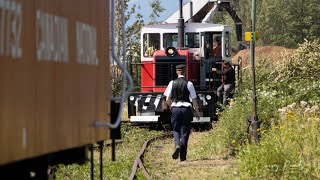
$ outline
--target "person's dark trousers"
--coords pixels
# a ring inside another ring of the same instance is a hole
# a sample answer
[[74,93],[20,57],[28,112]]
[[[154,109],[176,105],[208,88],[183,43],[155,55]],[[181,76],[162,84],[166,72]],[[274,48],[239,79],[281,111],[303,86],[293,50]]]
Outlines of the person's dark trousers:
[[223,96],[224,88],[224,84],[221,84],[217,89],[218,102],[222,104],[223,102]]
[[234,88],[234,84],[222,84],[222,85],[218,87],[217,91],[218,101],[221,102],[222,102],[223,106],[226,106],[228,102],[228,97],[229,99],[230,94]]
[[173,107],[172,110],[171,124],[172,124],[174,139],[175,146],[180,145],[181,147],[180,156],[180,160],[186,160],[187,150],[188,141],[191,129],[191,122],[193,118],[193,114],[191,108],[192,107]]

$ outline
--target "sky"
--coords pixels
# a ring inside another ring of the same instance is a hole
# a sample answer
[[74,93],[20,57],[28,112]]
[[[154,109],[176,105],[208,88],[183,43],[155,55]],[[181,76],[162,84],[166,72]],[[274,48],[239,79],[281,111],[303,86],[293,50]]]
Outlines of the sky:
[[[179,5],[179,0],[161,0],[161,3],[162,7],[166,9],[163,13],[161,13],[159,18],[156,20],[160,21],[160,22],[165,20],[175,12],[178,11]],[[147,22],[149,21],[149,16],[151,13],[151,8],[148,1],[151,1],[149,0],[131,0],[129,3],[129,9],[131,8],[133,4],[136,4],[136,6],[140,5],[141,7],[140,12],[143,16],[144,17],[144,21]],[[128,25],[132,24],[134,22],[135,18],[134,14],[130,20],[129,19]],[[183,3],[185,3],[189,0],[183,0]]]

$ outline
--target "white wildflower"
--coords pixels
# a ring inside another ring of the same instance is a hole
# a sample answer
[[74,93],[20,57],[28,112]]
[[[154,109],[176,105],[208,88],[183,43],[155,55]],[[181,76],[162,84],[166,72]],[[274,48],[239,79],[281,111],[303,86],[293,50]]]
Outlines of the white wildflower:
[[316,106],[312,106],[311,109],[312,110],[315,112],[319,110],[319,106],[315,105]]
[[306,107],[307,106],[307,102],[303,101],[300,102],[301,107]]
[[293,103],[287,106],[289,110],[290,109],[294,109],[294,108],[296,105],[296,103]]
[[305,109],[304,113],[308,113],[312,110],[308,107],[306,108]]
[[285,114],[287,110],[285,107],[284,108],[278,109],[278,112],[281,114]]

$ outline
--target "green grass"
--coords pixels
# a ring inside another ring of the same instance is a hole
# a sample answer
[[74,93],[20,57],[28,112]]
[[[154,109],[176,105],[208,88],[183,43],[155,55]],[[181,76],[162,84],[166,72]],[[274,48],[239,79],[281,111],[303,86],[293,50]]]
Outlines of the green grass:
[[[104,165],[103,169],[104,173],[104,177],[107,179],[112,179],[116,180],[121,179],[128,179],[131,173],[133,163],[140,149],[145,141],[150,138],[156,135],[163,133],[159,131],[150,131],[146,129],[140,129],[126,125],[122,125],[122,136],[124,141],[121,143],[116,145],[116,161],[111,161],[111,147],[104,148]],[[57,179],[64,179],[62,180],[75,179],[79,180],[86,179],[84,180],[90,179],[90,163],[83,165],[79,165],[75,164],[66,166],[64,165],[59,165],[57,173]],[[99,152],[95,150],[94,155],[95,166],[94,168],[95,174],[95,178],[98,179],[99,177]],[[141,178],[141,173],[137,175]]]

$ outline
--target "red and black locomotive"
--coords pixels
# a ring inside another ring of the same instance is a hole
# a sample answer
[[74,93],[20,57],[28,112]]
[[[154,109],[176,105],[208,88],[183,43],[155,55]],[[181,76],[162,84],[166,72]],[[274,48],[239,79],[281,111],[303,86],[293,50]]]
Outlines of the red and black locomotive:
[[[185,77],[194,84],[197,93],[199,106],[201,115],[200,120],[193,120],[192,123],[209,123],[216,119],[216,112],[217,104],[216,89],[223,83],[223,78],[219,76],[211,71],[213,67],[221,70],[223,61],[231,62],[231,39],[230,35],[231,27],[217,24],[191,23],[185,23],[185,31],[182,37],[184,41],[184,47],[178,49],[178,33],[177,24],[169,24],[149,25],[142,28],[141,35],[141,63],[131,64],[141,67],[141,84],[139,92],[132,92],[128,99],[128,114],[131,123],[169,123],[171,112],[167,111],[164,104],[165,100],[163,93],[170,81],[177,78],[175,66],[179,64],[186,64],[186,72]],[[218,47],[218,51],[213,50]]]

